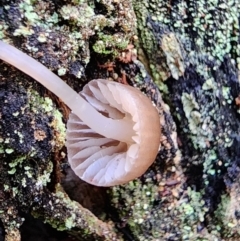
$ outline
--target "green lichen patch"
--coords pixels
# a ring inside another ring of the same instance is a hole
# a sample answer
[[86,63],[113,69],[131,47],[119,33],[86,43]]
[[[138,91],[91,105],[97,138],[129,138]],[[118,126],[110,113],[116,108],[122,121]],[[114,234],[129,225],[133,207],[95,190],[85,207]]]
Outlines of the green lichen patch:
[[120,51],[126,49],[127,46],[129,41],[121,34],[109,35],[103,34],[99,34],[99,38],[93,46],[93,50],[97,53],[107,55],[112,54],[115,56],[117,56],[119,52]]
[[[7,82],[2,76],[11,69],[5,65],[1,64],[1,69],[4,70],[0,74],[0,117],[1,154],[0,152],[1,161],[0,170],[1,168],[0,183],[3,200],[0,209],[5,211],[1,215],[1,219],[9,236],[12,230],[18,229],[24,220],[21,217],[18,213],[19,207],[23,212],[28,211],[34,201],[33,194],[33,189],[41,192],[51,181],[51,177],[53,169],[53,164],[50,158],[52,154],[52,150],[55,146],[54,133],[58,132],[60,137],[65,134],[62,120],[58,117],[56,121],[53,113],[56,112],[56,108],[50,99],[41,97],[36,92],[29,83],[23,84],[27,77],[21,73],[11,73]],[[62,139],[56,148],[58,151],[63,145]],[[52,125],[54,119],[56,124]],[[10,207],[12,210],[10,213]]]
[[[239,233],[233,228],[238,226],[234,215],[223,224],[219,219],[227,219],[221,214],[218,221],[213,211],[222,206],[224,199],[227,203],[225,209],[232,207],[232,203],[221,197],[224,192],[228,198],[226,186],[230,188],[236,181],[239,174],[239,165],[237,161],[240,153],[235,149],[239,144],[239,116],[234,101],[238,97],[240,88],[239,83],[239,13],[240,5],[238,1],[221,2],[217,1],[157,1],[153,0],[146,2],[132,1],[137,16],[139,43],[140,57],[150,70],[153,79],[162,92],[163,99],[167,100],[174,118],[177,124],[178,140],[182,154],[182,158],[180,164],[183,169],[187,181],[184,188],[187,195],[183,195],[179,202],[183,209],[171,211],[178,216],[169,216],[166,226],[180,220],[180,238],[175,236],[177,231],[173,229],[166,229],[160,240],[185,240],[239,240]],[[146,231],[141,233],[146,239],[150,239]],[[163,217],[168,215],[164,212]]]
[[[225,237],[239,237],[234,231],[234,227],[229,225],[225,234],[224,228],[226,224],[217,222],[212,212],[218,205],[220,201],[222,192],[226,192],[226,184],[229,185],[234,181],[235,174],[233,170],[236,166],[236,158],[240,155],[235,151],[235,146],[239,143],[237,137],[233,134],[239,131],[238,119],[235,109],[232,105],[233,101],[233,96],[237,95],[235,83],[237,82],[237,74],[236,69],[229,58],[225,58],[226,63],[219,69],[203,73],[204,66],[196,66],[195,71],[191,68],[185,71],[185,78],[180,78],[184,83],[182,84],[175,81],[168,85],[173,93],[178,93],[172,95],[172,104],[177,112],[173,114],[177,118],[179,125],[179,137],[182,142],[182,147],[183,155],[187,155],[182,163],[185,168],[186,175],[191,179],[190,183],[197,189],[199,201],[194,204],[199,203],[197,208],[193,203],[192,197],[187,201],[185,212],[186,221],[183,220],[182,230],[185,230],[184,239],[199,240],[205,239],[210,240],[216,240],[223,235]],[[216,222],[216,226],[208,228],[202,223],[207,222],[209,226]],[[189,212],[197,216],[192,219],[188,216]],[[226,73],[232,73],[231,79]],[[205,231],[198,233],[199,229],[203,229]],[[190,156],[187,150],[192,150]],[[201,215],[201,221],[199,217],[199,211]],[[206,66],[210,62],[205,62]],[[229,208],[230,203],[226,204]]]
[[45,206],[39,205],[35,205],[33,209],[32,213],[35,217],[39,217],[44,218],[45,221],[51,224],[55,228],[59,230],[66,230],[70,232],[74,228],[74,236],[76,236],[77,240],[90,240],[88,239],[97,240],[104,240],[109,241],[114,240],[119,241],[123,239],[116,234],[114,229],[111,224],[104,223],[96,218],[91,212],[84,208],[76,202],[69,199],[69,198],[59,185],[57,185],[55,194],[51,194],[46,192],[41,197],[47,198],[49,201]]
[[[163,80],[168,76],[164,70],[165,62],[168,62],[168,67],[174,78],[177,77],[176,72],[171,68],[176,64],[177,70],[182,73],[181,61],[178,60],[184,59],[185,65],[197,63],[201,65],[200,60],[203,56],[208,56],[215,59],[215,66],[218,67],[226,55],[230,54],[234,62],[239,58],[239,50],[238,46],[239,38],[239,28],[238,13],[240,6],[238,2],[233,0],[221,4],[217,1],[213,1],[209,2],[203,1],[196,2],[192,1],[188,2],[176,2],[172,4],[162,1],[154,1],[144,4],[138,1],[134,1],[134,6],[138,19],[138,27],[140,36],[141,46],[146,51],[149,62],[153,67],[152,69],[154,77],[157,70],[160,71],[160,79],[155,79],[156,81]],[[164,40],[166,36],[170,36],[174,33],[175,37],[173,38],[178,39],[179,44],[171,44],[171,40],[167,43],[169,44],[177,55],[172,55],[171,61],[173,66],[169,65],[169,56],[166,51]],[[198,71],[202,73],[205,71],[200,67]],[[161,58],[163,63],[158,63]],[[162,50],[158,48],[161,46]],[[190,41],[194,38],[194,41]]]
[[202,222],[204,222],[206,213],[209,211],[203,199],[203,193],[194,191],[190,189],[192,188],[188,188],[187,193],[188,197],[184,199],[178,207],[179,210],[181,214],[179,215],[182,220],[181,221],[183,227],[181,227],[183,240],[193,239],[194,237],[196,238],[197,231]]
[[8,28],[7,23],[6,25],[4,21],[0,21],[0,40],[3,40],[6,36],[6,31]]
[[[8,7],[3,8],[3,13],[0,18],[1,27],[0,32],[0,37],[5,39],[12,44],[15,42],[10,39],[13,37],[21,37],[21,43],[17,47],[22,49],[29,54],[52,70],[57,72],[61,76],[70,74],[78,78],[84,77],[84,72],[79,66],[77,71],[71,71],[72,66],[77,60],[82,66],[86,67],[90,60],[90,50],[96,53],[106,54],[110,56],[117,56],[121,50],[125,48],[135,34],[136,21],[131,2],[123,0],[119,1],[101,1],[97,2],[82,0],[84,1],[75,1],[63,2],[59,4],[53,1],[36,0],[33,7],[33,1],[27,0],[22,0],[14,4],[9,4]],[[94,10],[98,8],[103,9],[99,12]]]
[[[109,194],[111,197],[111,204],[113,208],[117,210],[118,216],[113,218],[118,219],[118,225],[124,229],[133,240],[154,240],[160,239],[166,235],[165,231],[169,229],[172,230],[171,236],[175,240],[179,239],[181,231],[180,230],[180,222],[179,211],[175,208],[178,205],[177,200],[181,191],[180,183],[181,183],[180,173],[174,167],[169,165],[168,170],[164,170],[164,172],[159,173],[159,167],[155,167],[160,163],[156,163],[141,179],[135,180],[125,185],[113,188],[109,190]],[[175,177],[179,175],[179,180]],[[154,173],[157,169],[158,173]],[[169,184],[173,182],[173,185]]]
[[[82,239],[112,240],[122,240],[115,230],[112,224],[102,222],[89,211],[81,207],[78,203],[71,201],[63,191],[59,190],[55,193],[51,193],[48,188],[53,182],[55,163],[53,152],[58,153],[65,143],[65,125],[62,120],[62,115],[56,108],[52,100],[48,97],[41,96],[34,88],[41,89],[38,85],[31,82],[30,78],[19,72],[10,72],[12,68],[1,62],[1,67],[4,71],[0,73],[0,82],[1,86],[0,93],[0,135],[1,151],[0,156],[2,161],[0,165],[0,187],[1,197],[3,201],[0,206],[0,217],[3,223],[6,232],[9,237],[19,229],[24,220],[18,210],[24,213],[29,213],[31,209],[35,217],[41,217],[53,227],[59,230],[64,230],[76,235]],[[9,81],[5,82],[3,75],[9,73],[8,77]],[[20,240],[20,235],[19,237],[14,240]]]

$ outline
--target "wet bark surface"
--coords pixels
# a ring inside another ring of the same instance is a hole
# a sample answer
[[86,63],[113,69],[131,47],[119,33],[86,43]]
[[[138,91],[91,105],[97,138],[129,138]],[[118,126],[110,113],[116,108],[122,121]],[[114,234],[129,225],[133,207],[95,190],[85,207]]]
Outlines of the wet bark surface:
[[67,154],[64,146],[65,126],[69,111],[61,102],[33,80],[5,63],[0,62],[0,202],[0,216],[2,223],[0,229],[0,240],[40,240],[92,240],[167,240],[222,240],[231,241],[239,239],[240,211],[239,201],[240,195],[240,56],[239,18],[240,4],[236,1],[147,1],[52,1],[2,0],[0,4],[0,38],[22,50],[45,65],[64,79],[71,86],[78,92],[86,82],[94,78],[106,78],[132,85],[144,92],[154,103],[159,112],[162,131],[161,147],[155,162],[143,176],[125,185],[108,188],[93,187],[76,178],[67,165]]

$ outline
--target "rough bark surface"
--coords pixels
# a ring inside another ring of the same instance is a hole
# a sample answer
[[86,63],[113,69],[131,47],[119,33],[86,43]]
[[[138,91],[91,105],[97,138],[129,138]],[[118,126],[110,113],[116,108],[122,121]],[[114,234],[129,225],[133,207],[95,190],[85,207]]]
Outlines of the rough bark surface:
[[[0,5],[0,38],[22,50],[45,65],[71,85],[77,92],[85,82],[94,78],[103,77],[130,84],[146,93],[157,106],[162,126],[161,148],[155,162],[143,176],[125,185],[106,189],[93,187],[78,180],[67,166],[64,146],[65,126],[68,110],[62,103],[28,77],[12,67],[0,61],[0,201],[0,216],[5,232],[1,232],[6,240],[20,240],[22,235],[24,241],[24,217],[29,214],[49,224],[55,229],[63,231],[80,240],[104,240],[147,241],[198,240],[231,241],[240,239],[240,180],[240,45],[239,22],[240,3],[236,0],[226,1],[203,0],[199,1],[168,1],[154,0],[150,1],[102,0],[98,1],[72,0],[65,1],[35,0],[1,0]],[[67,240],[64,235],[57,240]]]

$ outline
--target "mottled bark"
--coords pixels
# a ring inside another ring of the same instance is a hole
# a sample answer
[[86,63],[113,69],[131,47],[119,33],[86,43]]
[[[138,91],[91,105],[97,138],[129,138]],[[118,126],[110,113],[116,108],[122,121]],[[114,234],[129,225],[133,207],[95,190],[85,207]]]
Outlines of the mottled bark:
[[[68,113],[63,104],[32,80],[12,67],[0,62],[0,156],[1,160],[0,191],[0,216],[6,231],[6,240],[20,240],[19,226],[23,224],[22,213],[30,213],[48,223],[58,230],[64,230],[81,240],[167,240],[238,240],[240,223],[240,184],[239,180],[240,164],[240,52],[239,17],[240,5],[238,0],[226,1],[139,1],[113,0],[87,1],[81,0],[55,1],[1,0],[0,5],[0,38],[26,52],[55,72],[78,91],[85,82],[93,78],[104,77],[128,83],[142,90],[152,99],[159,111],[162,128],[161,148],[155,162],[143,176],[125,185],[106,189],[98,188],[80,182],[71,172],[64,170],[64,141],[65,129],[59,109],[61,109],[65,121]],[[60,187],[60,174],[68,172],[61,182],[68,194],[69,198]]]

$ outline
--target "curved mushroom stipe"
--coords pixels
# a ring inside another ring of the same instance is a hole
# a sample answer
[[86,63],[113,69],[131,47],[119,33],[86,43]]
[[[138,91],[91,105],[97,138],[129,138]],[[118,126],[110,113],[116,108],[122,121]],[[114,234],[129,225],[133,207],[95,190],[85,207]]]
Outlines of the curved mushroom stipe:
[[[70,164],[76,175],[87,182],[97,186],[112,186],[126,183],[133,179],[142,175],[152,163],[155,159],[158,151],[160,140],[160,122],[158,113],[148,98],[135,88],[118,83],[101,79],[90,81],[79,94],[88,101],[94,108],[105,116],[115,119],[123,119],[131,123],[133,131],[132,137],[128,141],[123,142],[102,136],[91,129],[86,125],[74,114],[70,115],[67,125],[67,140],[66,145],[68,149],[68,159]],[[102,128],[105,128],[103,124]],[[121,131],[124,132],[123,128]]]
[[[57,96],[77,115],[94,130],[99,133],[105,136],[123,141],[128,140],[131,135],[132,127],[128,122],[120,120],[114,120],[106,117],[100,114],[86,101],[75,91],[62,80],[43,65],[31,57],[12,46],[0,41],[0,58],[24,72],[36,80]],[[102,128],[96,120],[97,120],[101,123],[105,123],[108,128]],[[117,132],[123,127],[128,131],[126,132]]]
[[67,144],[69,162],[72,168],[79,177],[89,183],[100,186],[111,186],[126,183],[143,174],[156,158],[160,142],[160,119],[157,111],[148,98],[135,88],[118,83],[101,79],[91,81],[84,87],[83,91],[79,94],[72,89],[62,80],[43,65],[14,47],[0,41],[0,59],[1,59],[24,72],[39,82],[61,99],[72,111],[67,126]]

